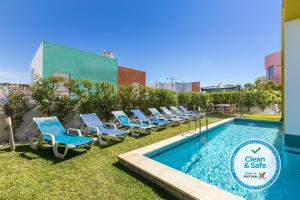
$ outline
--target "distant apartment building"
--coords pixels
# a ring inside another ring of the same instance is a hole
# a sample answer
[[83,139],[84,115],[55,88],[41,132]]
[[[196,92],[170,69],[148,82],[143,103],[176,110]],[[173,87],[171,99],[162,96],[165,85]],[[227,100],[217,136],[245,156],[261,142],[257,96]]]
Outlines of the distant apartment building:
[[157,83],[149,84],[148,86],[153,88],[162,89],[166,89],[177,92],[200,92],[200,82],[185,82],[187,83],[181,82],[166,83],[156,82]]
[[6,103],[7,96],[9,96],[9,94],[17,93],[21,93],[22,94],[29,100],[31,99],[31,93],[30,86],[28,84],[24,84],[6,83],[0,83],[0,106]]
[[15,93],[19,93],[23,94],[26,98],[26,99],[30,100],[31,98],[31,90],[29,85],[27,84],[18,84],[18,86],[13,88],[12,88],[10,93],[14,94]]
[[18,88],[18,84],[12,83],[0,83],[0,98],[1,100],[6,99],[6,98],[13,90]]
[[282,68],[281,55],[281,51],[277,51],[277,52],[272,53],[266,56],[265,59],[265,64],[266,74],[265,79],[271,81],[278,82],[276,83],[281,83],[282,81]]
[[59,45],[47,42],[42,42],[39,47],[32,61],[30,71],[31,69],[31,82],[33,83],[36,77],[47,77],[52,76],[63,77],[67,79],[88,80],[95,82],[107,82],[113,84],[117,90],[121,84],[132,84],[137,83],[145,85],[145,72],[124,67],[118,66],[118,61],[112,52],[108,51],[104,51],[101,55]]
[[5,97],[9,95],[9,88],[8,87],[3,85],[3,87],[0,82],[0,99],[2,99],[7,98]]

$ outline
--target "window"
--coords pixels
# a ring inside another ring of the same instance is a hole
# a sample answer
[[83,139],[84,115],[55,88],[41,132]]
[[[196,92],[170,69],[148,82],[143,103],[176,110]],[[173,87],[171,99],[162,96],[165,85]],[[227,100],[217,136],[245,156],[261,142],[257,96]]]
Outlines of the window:
[[268,80],[272,80],[274,77],[274,65],[271,66],[266,69],[266,79]]
[[33,84],[35,80],[35,72],[33,67],[31,70],[31,83]]

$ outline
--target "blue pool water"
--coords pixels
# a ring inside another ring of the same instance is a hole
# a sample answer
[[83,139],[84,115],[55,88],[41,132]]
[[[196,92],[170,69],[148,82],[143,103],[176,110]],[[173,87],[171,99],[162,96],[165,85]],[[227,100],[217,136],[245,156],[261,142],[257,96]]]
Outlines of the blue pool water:
[[[203,136],[192,137],[147,154],[147,156],[159,162],[206,182],[225,190],[248,199],[258,200],[262,199],[273,200],[281,199],[288,200],[300,199],[300,154],[292,153],[283,150],[283,136],[281,130],[281,124],[277,123],[242,120],[237,120],[218,127],[209,131],[208,136],[209,142],[202,144],[199,142]],[[275,183],[270,187],[264,190],[258,191],[250,191],[238,185],[231,176],[229,168],[229,159],[234,149],[243,141],[254,138],[264,140],[275,146],[280,155],[282,164],[281,174]]]

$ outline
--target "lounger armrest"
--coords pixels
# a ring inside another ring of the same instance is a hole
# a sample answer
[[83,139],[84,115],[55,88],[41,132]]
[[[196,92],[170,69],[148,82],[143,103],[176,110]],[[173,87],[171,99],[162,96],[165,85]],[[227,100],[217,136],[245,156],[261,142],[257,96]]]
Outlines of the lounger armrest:
[[70,128],[67,130],[67,134],[71,135],[73,134],[69,132],[73,132],[77,133],[78,136],[82,136],[81,131],[78,129],[73,128]]
[[100,132],[98,127],[94,126],[87,126],[88,131],[90,131],[90,129],[95,129],[97,134],[101,133]]
[[117,128],[116,124],[112,123],[104,123],[104,127],[106,128],[117,129]]
[[55,138],[52,134],[48,133],[42,133],[40,134],[40,138],[41,140],[43,136],[47,136],[51,138],[51,142],[53,146],[54,145],[56,141],[55,142]]
[[120,121],[116,119],[112,122],[118,127],[118,126],[122,126],[123,125],[119,122]]
[[158,120],[160,118],[152,116],[151,116],[150,115],[148,119],[150,120],[148,121],[153,120]]
[[143,124],[142,120],[138,119],[132,119],[132,122],[137,123]]
[[157,120],[166,120],[166,118],[158,117],[154,118]]

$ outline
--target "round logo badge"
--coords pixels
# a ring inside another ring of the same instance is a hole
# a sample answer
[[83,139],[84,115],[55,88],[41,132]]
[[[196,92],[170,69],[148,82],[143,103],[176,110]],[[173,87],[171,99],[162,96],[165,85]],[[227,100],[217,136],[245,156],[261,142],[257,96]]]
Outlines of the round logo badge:
[[231,157],[230,162],[230,170],[232,175],[236,182],[247,189],[254,190],[259,190],[264,189],[270,186],[275,182],[278,177],[280,173],[281,167],[281,162],[280,157],[277,151],[273,146],[266,142],[261,140],[257,140],[249,140],[238,145],[238,146],[234,151]]

